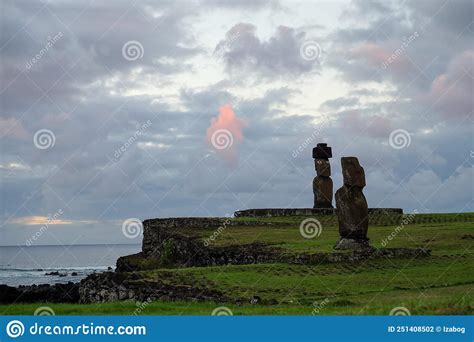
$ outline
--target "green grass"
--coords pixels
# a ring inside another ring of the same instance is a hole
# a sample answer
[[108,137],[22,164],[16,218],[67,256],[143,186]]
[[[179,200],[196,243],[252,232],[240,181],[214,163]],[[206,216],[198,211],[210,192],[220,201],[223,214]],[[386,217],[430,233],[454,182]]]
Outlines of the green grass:
[[[256,241],[263,242],[286,249],[289,252],[302,252],[306,253],[325,252],[330,252],[339,236],[334,216],[330,215],[316,217],[321,223],[322,230],[321,235],[313,239],[303,239],[300,233],[299,225],[307,217],[295,217],[265,218],[260,221],[275,222],[281,224],[276,226],[229,226],[210,244],[217,246],[233,244],[251,243]],[[414,248],[419,247],[432,249],[433,254],[444,254],[461,253],[472,245],[472,240],[460,238],[465,234],[474,234],[474,215],[466,214],[438,214],[439,216],[432,214],[418,214],[413,219],[423,223],[412,223],[404,225],[394,239],[388,242],[387,247],[405,247]],[[382,248],[382,241],[388,237],[396,228],[401,226],[399,218],[395,224],[389,225],[390,217],[388,215],[382,225],[370,225],[368,234],[373,246]],[[202,229],[193,233],[205,239],[213,234],[214,229]],[[472,218],[469,222],[466,218]],[[460,221],[455,221],[456,217]]]
[[[229,300],[223,303],[205,302],[170,302],[156,301],[143,306],[139,314],[188,315],[208,315],[218,306],[228,306],[235,315],[269,315],[280,314],[297,315],[388,314],[392,308],[400,306],[408,308],[412,314],[424,315],[437,314],[474,314],[473,290],[474,286],[474,254],[472,250],[474,231],[474,214],[438,214],[416,215],[411,223],[404,226],[385,247],[422,247],[431,249],[433,257],[414,259],[374,259],[352,264],[328,263],[317,265],[269,264],[182,268],[160,268],[141,272],[143,278],[169,283],[216,289],[222,292]],[[333,216],[318,216],[323,228],[321,235],[312,239],[305,239],[300,235],[299,226],[304,217],[289,217],[257,219],[242,218],[236,221],[255,220],[256,226],[227,226],[212,244],[219,245],[251,243],[256,241],[263,242],[279,247],[290,253],[298,252],[313,253],[331,251],[338,237],[337,227]],[[95,314],[133,314],[140,304],[128,301],[102,304],[53,304],[49,303],[0,305],[0,314],[32,314],[37,307],[43,305],[50,306],[58,314],[70,315]],[[400,223],[400,219],[387,217],[370,220],[378,224],[369,226],[369,236],[373,245],[380,248],[382,240],[388,237]],[[214,229],[201,229],[190,232],[203,238],[212,235]],[[262,303],[255,305],[249,304],[253,296],[261,297]],[[274,226],[257,226],[262,220],[279,224]],[[396,224],[388,223],[396,220]]]
[[[94,304],[65,304],[45,303],[5,305],[0,306],[0,310],[3,315],[32,315],[39,306],[48,306],[53,309],[56,315],[193,315],[211,315],[212,311],[218,307],[225,306],[231,310],[234,315],[369,315],[388,315],[393,308],[401,306],[406,307],[412,315],[424,315],[428,314],[443,315],[472,315],[474,311],[472,296],[468,294],[473,288],[468,285],[451,286],[449,291],[445,288],[427,289],[421,293],[417,290],[393,290],[388,294],[382,293],[357,294],[331,298],[326,302],[322,301],[308,304],[294,303],[274,305],[252,305],[248,304],[240,305],[232,303],[198,302],[168,302],[156,301],[148,304],[129,301]],[[318,303],[323,303],[319,308]]]

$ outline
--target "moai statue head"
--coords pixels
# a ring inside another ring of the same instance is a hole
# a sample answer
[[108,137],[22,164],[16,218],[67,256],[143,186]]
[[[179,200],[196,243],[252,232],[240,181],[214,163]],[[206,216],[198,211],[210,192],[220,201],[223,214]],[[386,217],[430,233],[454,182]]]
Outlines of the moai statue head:
[[357,158],[355,157],[342,157],[341,162],[343,178],[343,182],[345,186],[352,187],[357,187],[362,188],[366,186],[365,173],[363,167],[361,167]]
[[329,160],[325,159],[315,159],[315,169],[318,176],[329,177],[331,176],[331,169],[330,165]]

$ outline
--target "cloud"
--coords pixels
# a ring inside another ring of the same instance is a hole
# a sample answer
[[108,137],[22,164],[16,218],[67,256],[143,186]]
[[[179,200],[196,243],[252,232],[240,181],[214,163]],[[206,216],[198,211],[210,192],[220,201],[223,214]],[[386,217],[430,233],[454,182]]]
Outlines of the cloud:
[[473,94],[474,60],[474,50],[468,50],[457,56],[450,63],[446,72],[440,75],[432,82],[430,91],[427,97],[424,99],[427,106],[432,107],[436,110],[440,111],[446,118],[464,117],[472,115],[473,106],[473,102],[472,98]]
[[354,110],[352,111],[346,111],[341,114],[341,125],[349,131],[354,135],[359,135],[370,136],[376,138],[387,137],[390,133],[392,129],[392,123],[389,118],[379,115],[365,115],[359,110]]
[[0,137],[4,137],[8,136],[15,139],[25,139],[29,137],[28,133],[27,133],[22,124],[20,121],[13,117],[5,118],[0,117]]
[[[309,39],[304,32],[300,32],[293,28],[285,26],[279,26],[274,34],[266,40],[261,39],[256,35],[257,27],[251,24],[245,23],[237,23],[226,33],[226,37],[218,43],[215,49],[215,53],[221,57],[224,61],[228,70],[232,72],[237,72],[242,71],[242,68],[250,73],[255,72],[270,77],[279,77],[281,73],[297,76],[309,72],[318,67],[318,58],[320,51],[312,51],[309,53],[315,53],[314,58],[306,58],[302,51],[305,42]],[[313,46],[309,49],[319,49],[319,46]]]
[[88,224],[97,223],[97,221],[93,221],[75,220],[74,221],[63,219],[57,219],[49,217],[43,216],[28,216],[26,217],[20,217],[15,219],[10,222],[14,224],[25,225],[29,226],[30,225],[57,225]]
[[243,134],[242,129],[244,124],[241,120],[237,118],[231,106],[229,105],[225,105],[219,108],[219,113],[218,117],[213,119],[210,126],[206,132],[206,142],[221,156],[231,165],[235,166],[238,162],[238,146],[243,140]]
[[[121,221],[131,217],[146,218],[172,216],[218,216],[248,207],[290,206],[301,207],[311,206],[314,166],[311,156],[311,143],[328,142],[333,148],[332,170],[335,190],[342,182],[339,157],[357,155],[367,174],[366,194],[370,205],[399,206],[410,212],[439,187],[426,206],[431,211],[472,210],[472,189],[468,182],[473,169],[466,166],[472,148],[472,127],[468,124],[472,83],[472,53],[471,1],[410,1],[403,3],[354,1],[349,7],[341,3],[316,5],[325,16],[320,23],[304,3],[274,3],[202,1],[186,5],[166,2],[143,5],[126,2],[92,3],[6,1],[2,9],[2,36],[0,139],[3,148],[0,157],[0,197],[6,199],[0,211],[2,244],[23,243],[31,234],[31,228],[20,223],[43,222],[48,214],[62,208],[69,227],[51,226],[41,243],[57,243],[50,234],[65,242],[129,242],[121,233]],[[395,150],[387,143],[392,129],[405,129],[412,135],[410,148]],[[53,149],[39,150],[33,143],[33,135],[40,129],[51,129],[57,138]],[[235,140],[230,151],[215,149],[209,141],[218,129],[227,129]],[[305,60],[300,53],[304,42],[314,40],[324,46],[322,60]],[[144,45],[143,57],[133,62],[122,57],[123,44],[132,39]],[[24,67],[59,30],[65,35],[29,70]],[[397,49],[417,30],[421,34],[397,54]],[[150,120],[151,125],[132,141],[138,128]],[[310,138],[310,142],[294,158],[292,153]],[[396,53],[396,58],[384,69],[381,63]],[[125,151],[115,158],[115,151],[126,145]],[[215,115],[220,106],[226,114]]]

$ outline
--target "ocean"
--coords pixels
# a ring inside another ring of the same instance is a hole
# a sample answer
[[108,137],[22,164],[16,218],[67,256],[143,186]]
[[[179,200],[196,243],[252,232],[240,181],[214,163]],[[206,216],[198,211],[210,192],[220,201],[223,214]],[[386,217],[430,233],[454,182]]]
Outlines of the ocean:
[[[121,244],[123,245],[83,245],[61,246],[33,246],[29,247],[23,246],[0,246],[0,284],[15,286],[21,285],[44,284],[66,283],[70,281],[74,282],[78,282],[86,276],[95,272],[103,272],[110,268],[115,269],[116,260],[121,256],[137,253],[141,250],[141,245]],[[52,271],[55,275],[46,275]]]

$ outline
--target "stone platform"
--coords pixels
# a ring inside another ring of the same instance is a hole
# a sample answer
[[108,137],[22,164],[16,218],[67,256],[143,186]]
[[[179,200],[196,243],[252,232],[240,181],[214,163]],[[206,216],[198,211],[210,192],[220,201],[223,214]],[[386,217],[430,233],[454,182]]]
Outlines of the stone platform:
[[[302,216],[325,215],[335,215],[335,210],[337,209],[331,208],[260,208],[258,209],[249,209],[236,211],[234,214],[234,217],[262,217],[285,216]],[[369,208],[369,214],[376,215],[403,215],[403,209],[399,208]]]

